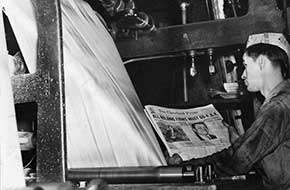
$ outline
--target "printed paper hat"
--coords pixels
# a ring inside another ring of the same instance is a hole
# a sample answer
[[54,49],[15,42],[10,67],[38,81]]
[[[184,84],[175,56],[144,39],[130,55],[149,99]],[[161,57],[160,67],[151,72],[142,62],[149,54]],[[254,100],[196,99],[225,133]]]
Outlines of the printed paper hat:
[[279,47],[285,51],[288,56],[289,60],[290,58],[290,46],[288,42],[282,33],[262,33],[258,34],[253,34],[249,36],[246,47],[248,47],[257,44],[262,43],[274,45]]

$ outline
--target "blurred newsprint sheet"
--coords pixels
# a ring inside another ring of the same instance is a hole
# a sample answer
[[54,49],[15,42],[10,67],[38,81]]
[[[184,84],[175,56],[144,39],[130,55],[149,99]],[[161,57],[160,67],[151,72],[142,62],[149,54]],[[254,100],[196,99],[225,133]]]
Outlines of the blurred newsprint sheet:
[[228,131],[227,127],[222,122],[223,118],[211,103],[210,105],[202,107],[187,109],[175,109],[149,105],[145,106],[145,112],[161,139],[165,145],[170,156],[177,152],[181,156],[184,161],[193,158],[198,158],[213,154],[214,153],[230,146]]
[[[60,0],[61,10],[62,38],[65,87],[66,136],[67,144],[67,162],[68,168],[116,167],[143,166],[155,166],[166,165],[166,161],[159,146],[153,130],[143,111],[143,107],[139,99],[114,42],[110,34],[104,26],[98,15],[85,1],[77,0]],[[35,72],[38,52],[37,50],[38,38],[38,34],[34,1],[28,0],[5,0],[5,12],[14,32],[21,51],[30,73]],[[3,108],[7,108],[0,104]]]

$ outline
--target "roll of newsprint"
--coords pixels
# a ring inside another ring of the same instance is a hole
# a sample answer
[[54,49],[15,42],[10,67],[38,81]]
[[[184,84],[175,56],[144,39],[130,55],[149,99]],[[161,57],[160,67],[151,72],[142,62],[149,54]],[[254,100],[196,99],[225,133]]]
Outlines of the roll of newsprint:
[[[78,0],[61,0],[63,39],[64,73],[65,73],[65,93],[66,109],[68,168],[97,167],[145,166],[157,166],[166,164],[165,160],[152,128],[145,116],[143,108],[127,73],[117,49],[112,38],[99,19],[96,12],[84,1]],[[27,52],[31,55],[27,56],[23,53],[24,59],[27,60],[36,57],[36,47],[31,48],[24,44],[27,40],[36,45],[37,37],[37,33],[34,29],[36,25],[33,11],[30,0],[6,0],[6,5],[5,10],[17,39],[22,52]],[[29,65],[28,68],[32,72],[36,65]],[[36,62],[31,59],[30,64]],[[29,22],[29,27],[24,24]]]

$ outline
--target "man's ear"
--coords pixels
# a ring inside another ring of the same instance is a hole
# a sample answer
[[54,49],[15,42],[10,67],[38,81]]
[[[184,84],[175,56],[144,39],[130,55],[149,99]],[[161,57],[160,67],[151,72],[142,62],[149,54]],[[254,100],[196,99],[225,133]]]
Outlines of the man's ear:
[[265,67],[267,63],[267,61],[269,61],[267,57],[263,55],[260,55],[257,59],[257,61],[259,65],[260,70],[263,70]]

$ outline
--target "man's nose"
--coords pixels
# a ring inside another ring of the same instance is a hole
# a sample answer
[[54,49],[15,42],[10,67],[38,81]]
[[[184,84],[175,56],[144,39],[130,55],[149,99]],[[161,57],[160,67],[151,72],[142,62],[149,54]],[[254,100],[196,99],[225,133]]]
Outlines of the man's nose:
[[241,78],[244,80],[246,79],[246,69],[245,69],[242,74]]

